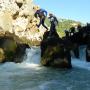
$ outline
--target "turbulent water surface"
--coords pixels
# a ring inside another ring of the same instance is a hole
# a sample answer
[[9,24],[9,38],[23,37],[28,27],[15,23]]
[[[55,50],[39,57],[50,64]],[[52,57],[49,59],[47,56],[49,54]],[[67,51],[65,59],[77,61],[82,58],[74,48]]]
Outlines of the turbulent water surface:
[[73,58],[72,60],[73,68],[69,70],[65,69],[49,68],[44,67],[39,65],[40,57],[40,49],[35,47],[26,50],[27,56],[24,57],[24,61],[25,62],[16,64],[14,63],[6,63],[2,65],[0,65],[0,90],[90,90],[90,63],[86,63],[84,59],[85,59],[84,55],[84,49],[83,49],[81,54],[80,57],[82,59],[78,60]]

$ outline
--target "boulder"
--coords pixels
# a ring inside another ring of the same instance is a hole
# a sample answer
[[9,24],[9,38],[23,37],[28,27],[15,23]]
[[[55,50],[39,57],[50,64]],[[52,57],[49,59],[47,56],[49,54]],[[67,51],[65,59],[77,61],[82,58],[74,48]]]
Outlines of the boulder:
[[5,56],[4,51],[1,47],[0,49],[0,63],[4,62]]
[[90,43],[88,46],[87,44],[86,51],[86,61],[89,62],[90,62]]
[[21,58],[24,56],[26,48],[29,48],[28,44],[25,44],[19,40],[19,38],[15,36],[15,35],[8,32],[0,36],[0,63],[7,62],[17,62],[15,63],[20,62],[22,62],[23,59]]
[[41,64],[45,66],[57,67],[62,68],[71,68],[72,67],[71,62],[71,58],[70,51],[66,48],[65,47],[63,44],[63,40],[60,38],[59,37],[57,33],[56,33],[50,37],[48,38],[49,31],[48,33],[47,31],[44,35],[43,41],[41,43]]
[[26,52],[26,48],[31,48],[26,44],[18,44],[16,49],[14,55],[13,61],[17,63],[19,63],[23,61],[24,55],[26,54],[25,50]]

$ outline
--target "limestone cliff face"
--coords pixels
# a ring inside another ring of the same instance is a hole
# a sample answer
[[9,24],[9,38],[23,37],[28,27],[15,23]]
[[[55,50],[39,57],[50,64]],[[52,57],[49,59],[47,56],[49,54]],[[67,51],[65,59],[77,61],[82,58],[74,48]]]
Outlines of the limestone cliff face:
[[42,25],[39,30],[36,25],[37,24],[39,23],[39,19],[36,19],[34,16],[35,11],[34,11],[33,7],[37,6],[35,4],[34,6],[33,0],[0,0],[0,33],[2,32],[6,33],[4,32],[9,31],[10,33],[14,33],[16,35],[21,38],[24,38],[25,40],[29,40],[33,42],[37,41],[39,42],[41,41],[41,37],[42,37],[45,31],[45,28],[42,28]]

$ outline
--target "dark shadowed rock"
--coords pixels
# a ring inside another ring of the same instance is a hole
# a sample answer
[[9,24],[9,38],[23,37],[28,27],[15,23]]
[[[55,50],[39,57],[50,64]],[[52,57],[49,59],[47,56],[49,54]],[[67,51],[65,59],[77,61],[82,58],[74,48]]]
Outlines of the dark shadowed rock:
[[22,62],[23,61],[23,57],[25,54],[25,52],[26,48],[30,48],[28,45],[24,44],[18,44],[18,45],[15,51],[14,58],[14,62],[19,63],[17,62]]
[[89,44],[86,48],[86,61],[89,62],[90,62],[90,46]]
[[23,4],[24,3],[16,2],[16,3],[19,8],[21,8]]
[[48,38],[49,31],[48,33],[47,31],[44,35],[43,40],[41,43],[41,64],[45,66],[57,67],[62,68],[71,68],[71,58],[70,51],[66,48],[65,47],[63,43],[63,40],[60,38],[59,37],[57,33],[53,34],[52,36]]
[[0,37],[0,63],[7,62],[21,62],[22,61],[22,57],[23,57],[25,53],[25,49],[30,47],[26,44],[21,43],[18,38],[17,39],[15,35],[10,33],[7,33],[1,36]]

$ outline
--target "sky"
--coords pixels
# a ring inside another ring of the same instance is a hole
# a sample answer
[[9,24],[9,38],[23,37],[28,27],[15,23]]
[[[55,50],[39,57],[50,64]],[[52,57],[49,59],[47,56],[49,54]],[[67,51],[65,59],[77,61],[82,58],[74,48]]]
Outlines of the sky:
[[35,4],[40,6],[42,8],[46,10],[48,11],[46,12],[50,12],[56,15],[56,17],[60,18],[69,19],[77,21],[80,21],[84,23],[88,23],[86,22],[90,23],[90,0],[33,0]]

